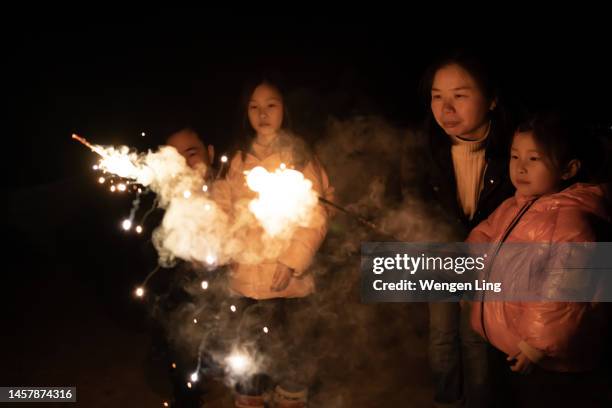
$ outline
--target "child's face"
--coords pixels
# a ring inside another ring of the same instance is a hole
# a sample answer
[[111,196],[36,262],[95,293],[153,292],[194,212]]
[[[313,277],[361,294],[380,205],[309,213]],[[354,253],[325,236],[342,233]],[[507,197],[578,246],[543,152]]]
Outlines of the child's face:
[[282,126],[283,116],[283,104],[282,97],[274,87],[264,83],[258,86],[254,91],[249,102],[248,109],[248,116],[251,125],[258,135],[265,136],[275,135]]
[[552,193],[558,191],[561,181],[561,173],[555,169],[539,147],[535,143],[532,132],[515,132],[513,139],[510,161],[510,175],[512,183],[520,194],[525,195],[540,195]]
[[453,64],[440,68],[435,74],[431,91],[431,106],[432,112],[437,122],[448,135],[458,136],[468,140],[477,140],[485,136],[487,128],[487,112],[494,107],[494,102],[489,103],[483,94],[473,77],[464,69],[458,65]]

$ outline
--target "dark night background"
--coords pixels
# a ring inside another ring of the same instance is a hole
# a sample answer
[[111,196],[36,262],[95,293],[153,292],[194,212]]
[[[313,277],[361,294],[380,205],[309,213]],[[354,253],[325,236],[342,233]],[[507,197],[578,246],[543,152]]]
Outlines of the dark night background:
[[149,272],[147,261],[133,259],[143,252],[143,240],[122,234],[115,223],[129,210],[130,198],[113,195],[97,186],[91,166],[96,158],[69,136],[76,132],[97,143],[153,147],[162,142],[170,127],[189,122],[220,152],[231,146],[240,124],[239,101],[243,80],[253,71],[270,68],[283,72],[295,93],[297,125],[316,130],[329,115],[340,118],[376,113],[397,127],[413,127],[422,121],[426,108],[417,91],[422,73],[435,56],[455,47],[478,48],[498,67],[511,105],[534,107],[553,103],[562,104],[587,122],[591,130],[606,133],[612,125],[612,62],[610,58],[610,36],[606,24],[579,15],[544,28],[539,18],[522,18],[503,25],[491,18],[472,25],[407,14],[404,19],[398,12],[357,17],[246,16],[208,11],[150,11],[117,15],[93,12],[77,17],[40,14],[15,21],[17,28],[4,27],[4,99],[8,104],[4,138],[4,186],[9,190],[4,243],[3,296],[5,317],[0,385],[78,385],[83,406],[132,406],[160,406],[160,397],[141,391],[140,403],[134,403],[128,389],[139,390],[146,371],[129,350],[144,350],[148,341],[143,308],[131,298],[131,289]]

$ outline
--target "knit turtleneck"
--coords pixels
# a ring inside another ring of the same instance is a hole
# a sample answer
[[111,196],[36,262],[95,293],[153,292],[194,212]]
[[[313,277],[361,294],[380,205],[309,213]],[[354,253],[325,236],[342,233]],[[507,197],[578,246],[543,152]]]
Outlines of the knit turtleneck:
[[483,138],[473,141],[468,140],[455,136],[450,136],[452,142],[451,153],[454,169],[457,191],[457,199],[465,215],[471,220],[475,214],[480,194],[484,184],[484,176],[486,164],[485,154],[486,140],[488,136],[488,130],[487,133]]

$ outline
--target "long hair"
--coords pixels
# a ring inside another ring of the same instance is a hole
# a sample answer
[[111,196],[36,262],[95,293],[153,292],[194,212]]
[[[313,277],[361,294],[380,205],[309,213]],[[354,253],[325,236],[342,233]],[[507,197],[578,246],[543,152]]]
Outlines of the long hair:
[[250,123],[248,115],[248,108],[253,93],[258,86],[265,84],[276,89],[282,98],[283,108],[283,115],[278,143],[278,148],[293,158],[293,163],[296,167],[300,168],[313,158],[313,153],[309,146],[299,137],[293,133],[292,128],[290,110],[287,100],[286,83],[282,75],[276,72],[266,72],[254,75],[247,79],[244,84],[240,99],[240,127],[239,134],[233,146],[232,152],[241,151],[243,154],[249,150],[256,134]]

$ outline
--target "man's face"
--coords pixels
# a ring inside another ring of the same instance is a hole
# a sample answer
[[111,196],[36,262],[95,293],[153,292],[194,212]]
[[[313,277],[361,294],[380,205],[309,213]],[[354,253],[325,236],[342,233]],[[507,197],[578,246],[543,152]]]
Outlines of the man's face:
[[182,130],[173,134],[168,138],[167,143],[170,146],[174,147],[185,159],[191,168],[196,168],[198,164],[203,164],[206,166],[210,166],[210,160],[207,149],[196,133],[191,130]]

